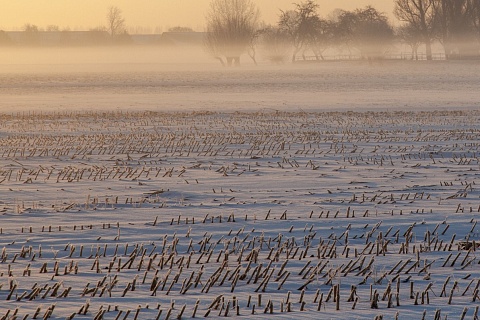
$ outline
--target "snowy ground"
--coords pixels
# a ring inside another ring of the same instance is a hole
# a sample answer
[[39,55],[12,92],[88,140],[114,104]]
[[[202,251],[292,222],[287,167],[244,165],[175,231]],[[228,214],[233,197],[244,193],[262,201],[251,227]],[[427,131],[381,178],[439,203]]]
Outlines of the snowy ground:
[[[476,251],[459,247],[460,241],[479,241],[478,147],[480,111],[276,112],[271,110],[258,112],[196,112],[172,113],[124,111],[1,114],[1,222],[0,307],[2,314],[18,312],[18,319],[39,312],[40,319],[53,307],[52,319],[125,318],[147,319],[176,317],[183,312],[183,317],[213,317],[238,314],[258,318],[286,318],[371,319],[380,314],[386,319],[420,319],[425,311],[427,320],[439,313],[457,320],[465,309],[467,319],[474,319],[480,276]],[[379,308],[371,308],[376,291]],[[338,308],[333,292],[339,288]]]
[[462,319],[476,319],[480,282],[478,251],[480,201],[478,156],[480,128],[478,63],[474,62],[387,62],[370,64],[366,62],[308,64],[292,66],[247,65],[239,69],[222,69],[210,62],[171,65],[118,59],[109,63],[71,63],[64,55],[53,65],[46,51],[35,64],[21,60],[0,65],[0,317],[66,319],[153,319],[236,316],[260,318],[373,319],[378,315],[386,319]]

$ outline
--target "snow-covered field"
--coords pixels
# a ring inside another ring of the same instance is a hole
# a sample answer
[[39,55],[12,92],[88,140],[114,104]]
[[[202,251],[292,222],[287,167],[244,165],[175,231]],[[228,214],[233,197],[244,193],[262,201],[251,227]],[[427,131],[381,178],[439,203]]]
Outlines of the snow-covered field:
[[199,68],[161,71],[159,66],[121,65],[120,70],[94,70],[95,66],[62,65],[57,71],[31,70],[26,65],[10,66],[0,76],[0,234],[0,315],[5,318],[98,319],[153,319],[236,316],[262,318],[373,319],[378,316],[387,319],[476,319],[480,294],[480,272],[478,259],[480,192],[478,188],[480,120],[477,64],[396,62],[371,65],[359,62],[224,70],[212,65],[208,70]]

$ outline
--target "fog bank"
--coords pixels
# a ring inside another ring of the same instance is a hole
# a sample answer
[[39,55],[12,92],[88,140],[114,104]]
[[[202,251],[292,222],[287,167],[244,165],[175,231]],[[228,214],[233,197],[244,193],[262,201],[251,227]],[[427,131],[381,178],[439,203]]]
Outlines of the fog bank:
[[97,48],[12,48],[0,51],[0,112],[14,112],[24,110],[44,111],[110,109],[187,110],[256,110],[266,108],[286,110],[317,110],[330,109],[353,110],[404,109],[479,108],[478,91],[480,80],[477,70],[480,66],[479,61],[366,61],[314,62],[293,64],[275,65],[263,62],[257,67],[246,56],[242,56],[242,66],[237,68],[224,68],[201,49],[184,48],[175,51],[157,47]]

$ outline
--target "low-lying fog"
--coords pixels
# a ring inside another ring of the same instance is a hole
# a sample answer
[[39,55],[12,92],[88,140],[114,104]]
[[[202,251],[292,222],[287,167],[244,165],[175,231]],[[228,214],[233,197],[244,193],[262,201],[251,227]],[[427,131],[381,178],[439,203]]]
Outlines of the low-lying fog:
[[72,48],[1,48],[0,53],[0,112],[12,112],[25,110],[50,111],[91,109],[109,109],[192,110],[204,109],[211,110],[254,110],[266,108],[298,110],[347,109],[463,108],[479,107],[480,65],[479,61],[403,61],[399,60],[367,61],[335,61],[274,65],[259,58],[259,65],[255,66],[247,55],[242,56],[241,66],[225,68],[199,48],[166,49],[153,47]]

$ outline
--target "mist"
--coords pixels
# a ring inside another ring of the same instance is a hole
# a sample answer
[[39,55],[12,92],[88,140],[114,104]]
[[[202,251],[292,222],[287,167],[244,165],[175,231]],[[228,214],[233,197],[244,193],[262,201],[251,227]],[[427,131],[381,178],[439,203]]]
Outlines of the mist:
[[217,65],[200,46],[171,47],[149,46],[131,46],[51,47],[5,47],[0,50],[0,64],[3,72],[45,72],[49,73],[68,72],[107,72],[167,70],[201,68]]
[[30,48],[26,47],[6,48],[0,51],[0,81],[1,111],[14,112],[21,110],[53,111],[68,110],[199,110],[223,111],[268,109],[283,110],[358,110],[434,108],[454,107],[459,108],[475,108],[479,106],[477,91],[480,81],[475,71],[480,65],[479,61],[426,61],[394,60],[310,61],[278,64],[262,58],[256,66],[247,55],[241,55],[241,67],[223,67],[201,47],[170,48],[151,46],[122,46],[118,47],[92,47]]

